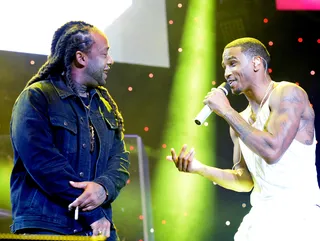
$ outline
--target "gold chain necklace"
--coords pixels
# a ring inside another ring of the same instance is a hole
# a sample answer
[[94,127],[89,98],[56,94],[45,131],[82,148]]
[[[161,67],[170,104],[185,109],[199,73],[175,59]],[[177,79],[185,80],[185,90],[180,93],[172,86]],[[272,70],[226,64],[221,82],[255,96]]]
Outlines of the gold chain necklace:
[[93,125],[92,126],[91,121],[89,121],[90,137],[90,152],[92,153],[94,151],[95,139],[95,133]]
[[268,86],[268,87],[265,92],[264,97],[263,97],[258,109],[257,114],[254,113],[252,107],[251,108],[251,114],[249,118],[249,123],[251,124],[255,123],[256,119],[256,118],[259,114],[266,99],[266,98],[268,95],[273,86],[273,81],[271,81]]
[[265,100],[269,93],[273,85],[273,81],[271,81],[268,87],[262,100],[259,106],[259,110],[258,113],[260,111],[263,105]]
[[[95,143],[95,133],[93,125],[89,119],[89,125],[90,141],[90,152],[92,153],[94,151]],[[89,111],[90,113],[90,100],[89,98],[89,103],[87,106],[81,97],[81,100],[86,109],[88,110],[87,114],[87,116]]]

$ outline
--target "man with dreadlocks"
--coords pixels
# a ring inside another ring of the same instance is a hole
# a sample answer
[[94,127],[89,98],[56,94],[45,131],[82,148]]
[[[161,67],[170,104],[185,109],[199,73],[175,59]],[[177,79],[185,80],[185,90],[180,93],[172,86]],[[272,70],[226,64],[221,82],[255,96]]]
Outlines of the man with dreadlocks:
[[112,240],[117,240],[117,234],[112,219],[112,213],[111,204],[125,185],[129,177],[129,169],[128,153],[125,148],[123,131],[124,131],[123,119],[116,104],[104,86],[106,82],[107,75],[113,61],[109,53],[109,43],[104,33],[94,26],[81,21],[72,21],[65,24],[56,31],[53,37],[50,54],[46,62],[28,83],[17,99],[13,108],[10,129],[11,140],[14,152],[14,165],[11,177],[11,195],[13,222],[11,228],[13,233],[65,235],[102,235]]

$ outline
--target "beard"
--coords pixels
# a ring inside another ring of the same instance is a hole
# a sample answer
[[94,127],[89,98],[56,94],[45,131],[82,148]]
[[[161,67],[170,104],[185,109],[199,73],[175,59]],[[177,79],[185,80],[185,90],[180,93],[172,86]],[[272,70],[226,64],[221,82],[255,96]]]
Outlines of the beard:
[[242,91],[241,90],[237,88],[238,89],[232,90],[232,94],[237,95],[237,96],[242,94]]
[[93,64],[89,64],[87,68],[87,75],[93,80],[89,82],[96,86],[101,86],[106,84],[107,75],[106,77],[105,75],[104,68],[100,68]]

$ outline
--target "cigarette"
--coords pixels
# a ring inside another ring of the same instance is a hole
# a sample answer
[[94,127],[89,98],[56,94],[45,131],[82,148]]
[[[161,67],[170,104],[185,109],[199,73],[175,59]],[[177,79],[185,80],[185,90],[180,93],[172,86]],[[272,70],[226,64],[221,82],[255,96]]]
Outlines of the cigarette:
[[78,220],[79,210],[79,206],[77,206],[75,210],[75,214],[74,219],[77,220]]

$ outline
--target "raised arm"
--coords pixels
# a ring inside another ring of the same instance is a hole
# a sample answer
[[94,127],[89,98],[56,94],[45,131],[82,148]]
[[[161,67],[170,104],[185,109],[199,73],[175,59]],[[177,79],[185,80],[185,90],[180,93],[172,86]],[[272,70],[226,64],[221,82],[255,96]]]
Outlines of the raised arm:
[[299,87],[294,84],[289,84],[289,83],[276,89],[270,98],[270,105],[271,113],[268,122],[268,129],[263,131],[256,129],[248,124],[234,109],[230,108],[224,113],[223,117],[235,131],[246,145],[254,152],[260,156],[269,164],[276,163],[279,158],[283,155],[296,136],[299,128],[301,117],[306,107],[308,100],[306,93]]

